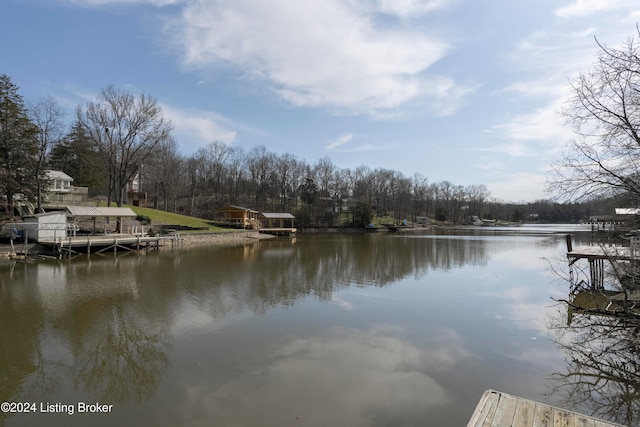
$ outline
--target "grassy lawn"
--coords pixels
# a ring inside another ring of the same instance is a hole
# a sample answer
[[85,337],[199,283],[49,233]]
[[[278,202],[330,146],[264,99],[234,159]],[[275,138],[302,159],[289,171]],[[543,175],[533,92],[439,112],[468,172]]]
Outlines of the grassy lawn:
[[131,208],[136,214],[146,216],[151,219],[151,227],[155,224],[172,224],[199,228],[206,227],[205,230],[183,231],[180,233],[216,232],[221,232],[234,231],[226,228],[222,228],[209,224],[209,220],[202,219],[179,214],[172,213],[149,208],[144,208],[135,206],[123,205]]

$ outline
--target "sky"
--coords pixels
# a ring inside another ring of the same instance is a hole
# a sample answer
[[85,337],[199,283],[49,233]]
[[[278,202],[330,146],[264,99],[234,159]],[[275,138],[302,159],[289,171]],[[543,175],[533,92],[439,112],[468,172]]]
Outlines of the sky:
[[27,102],[51,96],[64,108],[69,124],[77,107],[93,100],[108,85],[156,97],[165,117],[171,120],[180,152],[187,156],[215,140],[247,150],[260,145],[277,154],[289,153],[311,164],[326,156],[339,168],[369,167],[396,170],[409,177],[419,172],[431,182],[449,181],[457,185],[485,184],[495,200],[525,202],[551,197],[545,191],[547,173],[573,135],[560,114],[571,94],[570,82],[581,72],[591,71],[599,49],[595,39],[607,46],[618,47],[637,33],[636,25],[640,20],[640,3],[636,0],[204,0],[3,0],[0,10],[0,74],[7,74]]

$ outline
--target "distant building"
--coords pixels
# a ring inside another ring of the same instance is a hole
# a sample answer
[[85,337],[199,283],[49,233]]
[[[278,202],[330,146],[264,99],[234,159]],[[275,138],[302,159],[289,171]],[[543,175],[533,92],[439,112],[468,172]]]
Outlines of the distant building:
[[260,213],[259,218],[261,225],[260,232],[261,232],[279,235],[293,235],[296,233],[295,222],[295,217],[289,213]]
[[261,222],[263,228],[294,228],[295,217],[289,213],[260,213],[259,218]]
[[46,170],[45,175],[49,181],[49,185],[46,190],[43,200],[44,207],[50,209],[58,209],[63,208],[67,205],[76,205],[87,201],[88,197],[88,187],[78,187],[72,185],[74,179],[62,171],[52,170]]
[[127,203],[134,206],[147,207],[147,192],[140,192],[140,175],[138,171],[134,177],[127,182],[126,190],[127,198]]
[[260,223],[258,220],[258,211],[243,207],[232,205],[228,205],[214,210],[214,219],[213,221],[215,225],[234,227],[246,229],[249,228],[256,229],[260,228]]

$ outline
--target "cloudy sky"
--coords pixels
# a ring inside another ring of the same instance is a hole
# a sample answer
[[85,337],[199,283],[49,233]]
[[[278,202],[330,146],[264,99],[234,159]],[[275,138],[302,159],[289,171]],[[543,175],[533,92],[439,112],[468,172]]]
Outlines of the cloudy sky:
[[559,114],[569,94],[569,82],[578,72],[590,70],[598,50],[594,37],[608,46],[618,46],[636,33],[636,23],[640,21],[640,4],[635,0],[200,0],[3,0],[0,30],[0,72],[9,75],[27,101],[51,95],[67,110],[70,121],[76,106],[94,98],[101,89],[112,84],[135,93],[147,93],[157,98],[166,117],[171,118],[182,154],[188,155],[214,140],[248,149],[261,144],[277,154],[290,153],[312,164],[326,155],[340,168],[363,166],[400,170],[406,177],[420,172],[432,182],[447,180],[459,185],[487,184],[492,197],[512,201],[529,201],[545,197],[545,174],[572,135]]

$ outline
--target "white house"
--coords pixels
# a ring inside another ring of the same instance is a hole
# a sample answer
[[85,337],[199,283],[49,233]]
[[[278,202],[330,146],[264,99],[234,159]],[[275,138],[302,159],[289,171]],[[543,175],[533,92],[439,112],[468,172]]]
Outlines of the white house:
[[51,181],[48,191],[55,193],[65,193],[70,191],[72,186],[73,178],[61,171],[51,170],[46,170],[45,173],[47,177]]
[[88,197],[88,187],[78,187],[72,185],[74,179],[62,171],[52,170],[46,170],[45,173],[50,182],[43,201],[46,208],[49,209],[55,208],[60,209],[67,205],[78,205],[87,201]]

